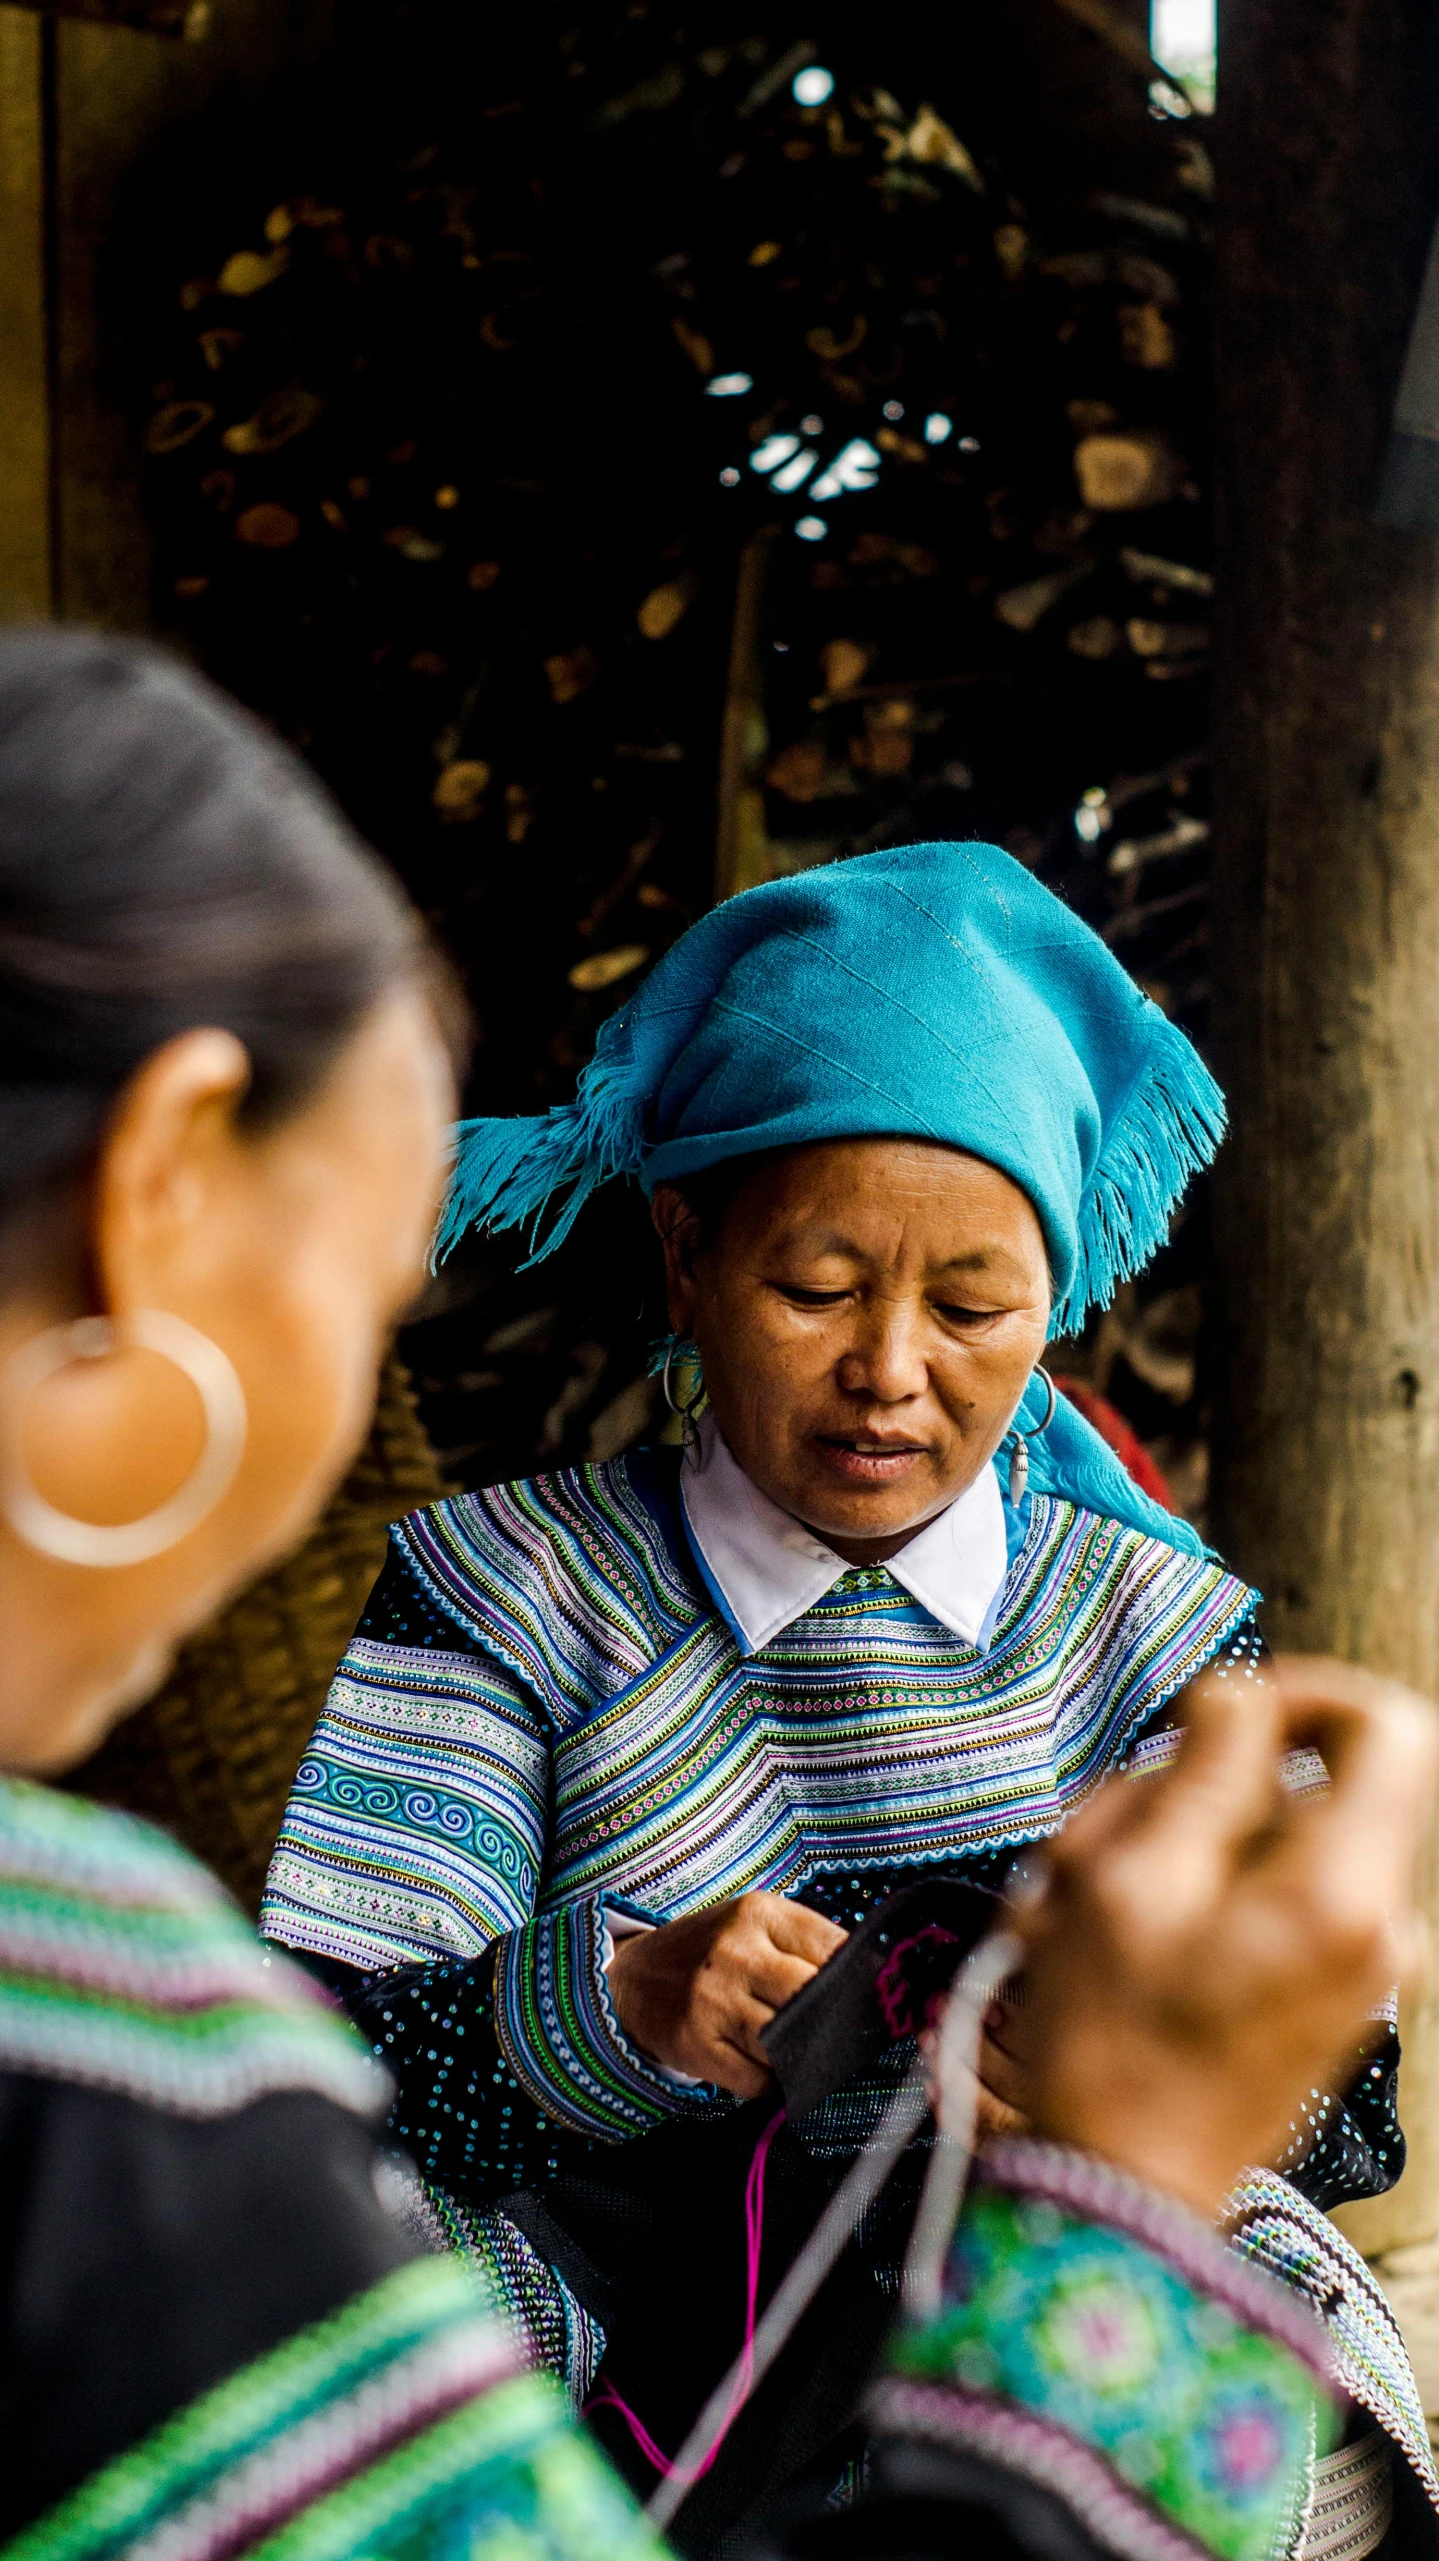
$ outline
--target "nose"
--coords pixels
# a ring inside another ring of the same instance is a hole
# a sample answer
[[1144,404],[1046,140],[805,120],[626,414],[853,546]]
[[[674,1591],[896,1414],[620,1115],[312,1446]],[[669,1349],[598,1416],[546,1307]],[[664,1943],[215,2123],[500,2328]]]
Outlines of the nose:
[[923,1395],[929,1384],[921,1311],[901,1302],[875,1301],[857,1310],[854,1334],[837,1364],[839,1385],[851,1396],[861,1396],[886,1405],[898,1404]]

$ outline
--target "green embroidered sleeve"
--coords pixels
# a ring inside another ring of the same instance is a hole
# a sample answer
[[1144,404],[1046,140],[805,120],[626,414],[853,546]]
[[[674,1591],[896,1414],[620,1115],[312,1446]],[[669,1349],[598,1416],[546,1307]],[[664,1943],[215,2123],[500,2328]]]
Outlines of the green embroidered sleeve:
[[269,2561],[433,2561],[462,2552],[466,2561],[660,2561],[661,2548],[618,2481],[576,2426],[558,2385],[517,2368],[515,2346],[489,2314],[473,2278],[455,2261],[423,2258],[384,2280],[341,2311],[234,2376],[106,2468],[9,2546],[5,2561],[132,2561],[162,2548],[170,2561],[201,2561],[221,2551]]
[[886,2432],[947,2443],[1041,2482],[1070,2506],[1105,2544],[1145,2561],[1204,2553],[1223,2561],[1268,2561],[1291,2548],[1305,2509],[1315,2454],[1327,2452],[1335,2433],[1335,2406],[1321,2335],[1299,2308],[1247,2271],[1189,2214],[1081,2155],[1018,2141],[990,2147],[959,2222],[938,2314],[901,2333],[873,2407]]

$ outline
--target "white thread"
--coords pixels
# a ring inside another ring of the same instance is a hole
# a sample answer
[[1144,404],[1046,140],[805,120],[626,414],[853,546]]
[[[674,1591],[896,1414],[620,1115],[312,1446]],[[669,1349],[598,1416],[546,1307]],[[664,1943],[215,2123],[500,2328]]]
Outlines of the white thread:
[[[778,2288],[756,2330],[747,2361],[743,2349],[707,2400],[665,2479],[648,2502],[646,2514],[657,2530],[666,2530],[693,2486],[721,2433],[727,2431],[789,2339],[930,2108],[924,2077],[914,2074],[896,2092],[873,2135],[835,2193]],[[932,2231],[947,2198],[949,2219],[939,2241],[935,2273],[935,2298],[953,2218],[972,2157],[979,2039],[985,2013],[1000,1984],[1023,1958],[1014,1934],[999,1930],[973,1951],[961,1970],[945,2012],[936,2063],[941,2115],[964,2132],[942,2134],[930,2163],[915,2228],[915,2244],[924,2233],[924,2274],[934,2250]],[[962,2101],[950,2108],[963,2064],[971,2068]],[[904,2273],[909,2300],[916,2254],[914,2242]],[[935,2177],[941,2158],[948,2164],[941,2183]]]

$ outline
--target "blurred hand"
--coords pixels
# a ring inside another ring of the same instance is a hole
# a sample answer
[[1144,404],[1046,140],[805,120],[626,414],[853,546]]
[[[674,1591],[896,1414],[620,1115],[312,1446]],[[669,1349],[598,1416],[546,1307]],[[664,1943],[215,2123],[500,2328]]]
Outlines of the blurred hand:
[[[1389,1988],[1415,1978],[1427,1938],[1414,1904],[1416,1862],[1432,1817],[1436,1768],[1436,1710],[1401,1686],[1335,1661],[1279,1657],[1261,1681],[1201,1677],[1180,1702],[1186,1736],[1172,1769],[1141,1787],[1115,1780],[1050,1843],[1032,1899],[1016,1908],[1013,1924],[1026,1950],[1023,2030],[1028,2110],[1035,2133],[1086,2147],[1212,2217],[1245,2167],[1275,2157],[1307,2091],[1329,2082]],[[1320,1751],[1332,1780],[1327,1793],[1296,1798],[1279,1781],[1282,1753],[1305,1743]]]
[[609,1969],[610,1992],[621,2026],[634,2043],[664,2067],[715,2083],[744,2100],[761,2094],[771,2079],[770,2066],[758,2039],[761,2029],[843,1944],[848,1933],[806,1907],[774,1893],[751,1893],[619,1942]]
[[[962,2065],[966,2087],[972,2082],[974,2141],[979,2142],[993,2136],[1021,2135],[1029,2132],[1030,2079],[1023,2051],[1023,2022],[1007,1986],[986,2012],[976,2077],[970,2076]],[[937,2116],[940,2112],[937,2077],[939,2031],[937,2026],[924,2029],[917,2040],[926,2070],[931,2105]]]

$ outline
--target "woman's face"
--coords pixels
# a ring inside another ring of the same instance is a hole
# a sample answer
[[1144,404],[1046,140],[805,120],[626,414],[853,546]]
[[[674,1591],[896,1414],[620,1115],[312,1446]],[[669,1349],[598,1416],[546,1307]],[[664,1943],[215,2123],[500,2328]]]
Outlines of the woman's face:
[[[120,1321],[131,1308],[173,1313],[220,1346],[238,1373],[248,1415],[244,1455],[228,1492],[208,1517],[160,1558],[122,1569],[72,1566],[38,1554],[0,1527],[0,1617],[7,1629],[7,1679],[0,1687],[0,1767],[61,1769],[85,1757],[112,1723],[156,1686],[176,1645],[241,1586],[303,1539],[367,1432],[379,1362],[391,1328],[419,1287],[442,1188],[445,1134],[454,1103],[451,1069],[428,1004],[409,988],[382,1000],[360,1027],[318,1093],[277,1125],[251,1132],[239,1114],[249,1063],[230,1033],[207,1030],[182,1035],[145,1064],[121,1100],[95,1177],[81,1257],[93,1275],[91,1302]],[[146,1350],[65,1365],[29,1400],[22,1445],[30,1480],[53,1505],[88,1522],[123,1522],[147,1515],[186,1482],[204,1443],[200,1402],[186,1376]],[[70,1286],[0,1308],[0,1396],[6,1356],[39,1331],[87,1312]]]
[[854,1562],[879,1561],[967,1488],[996,1451],[1046,1339],[1050,1302],[1047,1260],[1038,1217],[1023,1191],[996,1167],[946,1146],[884,1138],[817,1143],[767,1159],[733,1196],[716,1236],[703,1243],[678,1190],[658,1189],[653,1214],[666,1246],[671,1322],[697,1342],[716,1419],[734,1456],[762,1491]]

